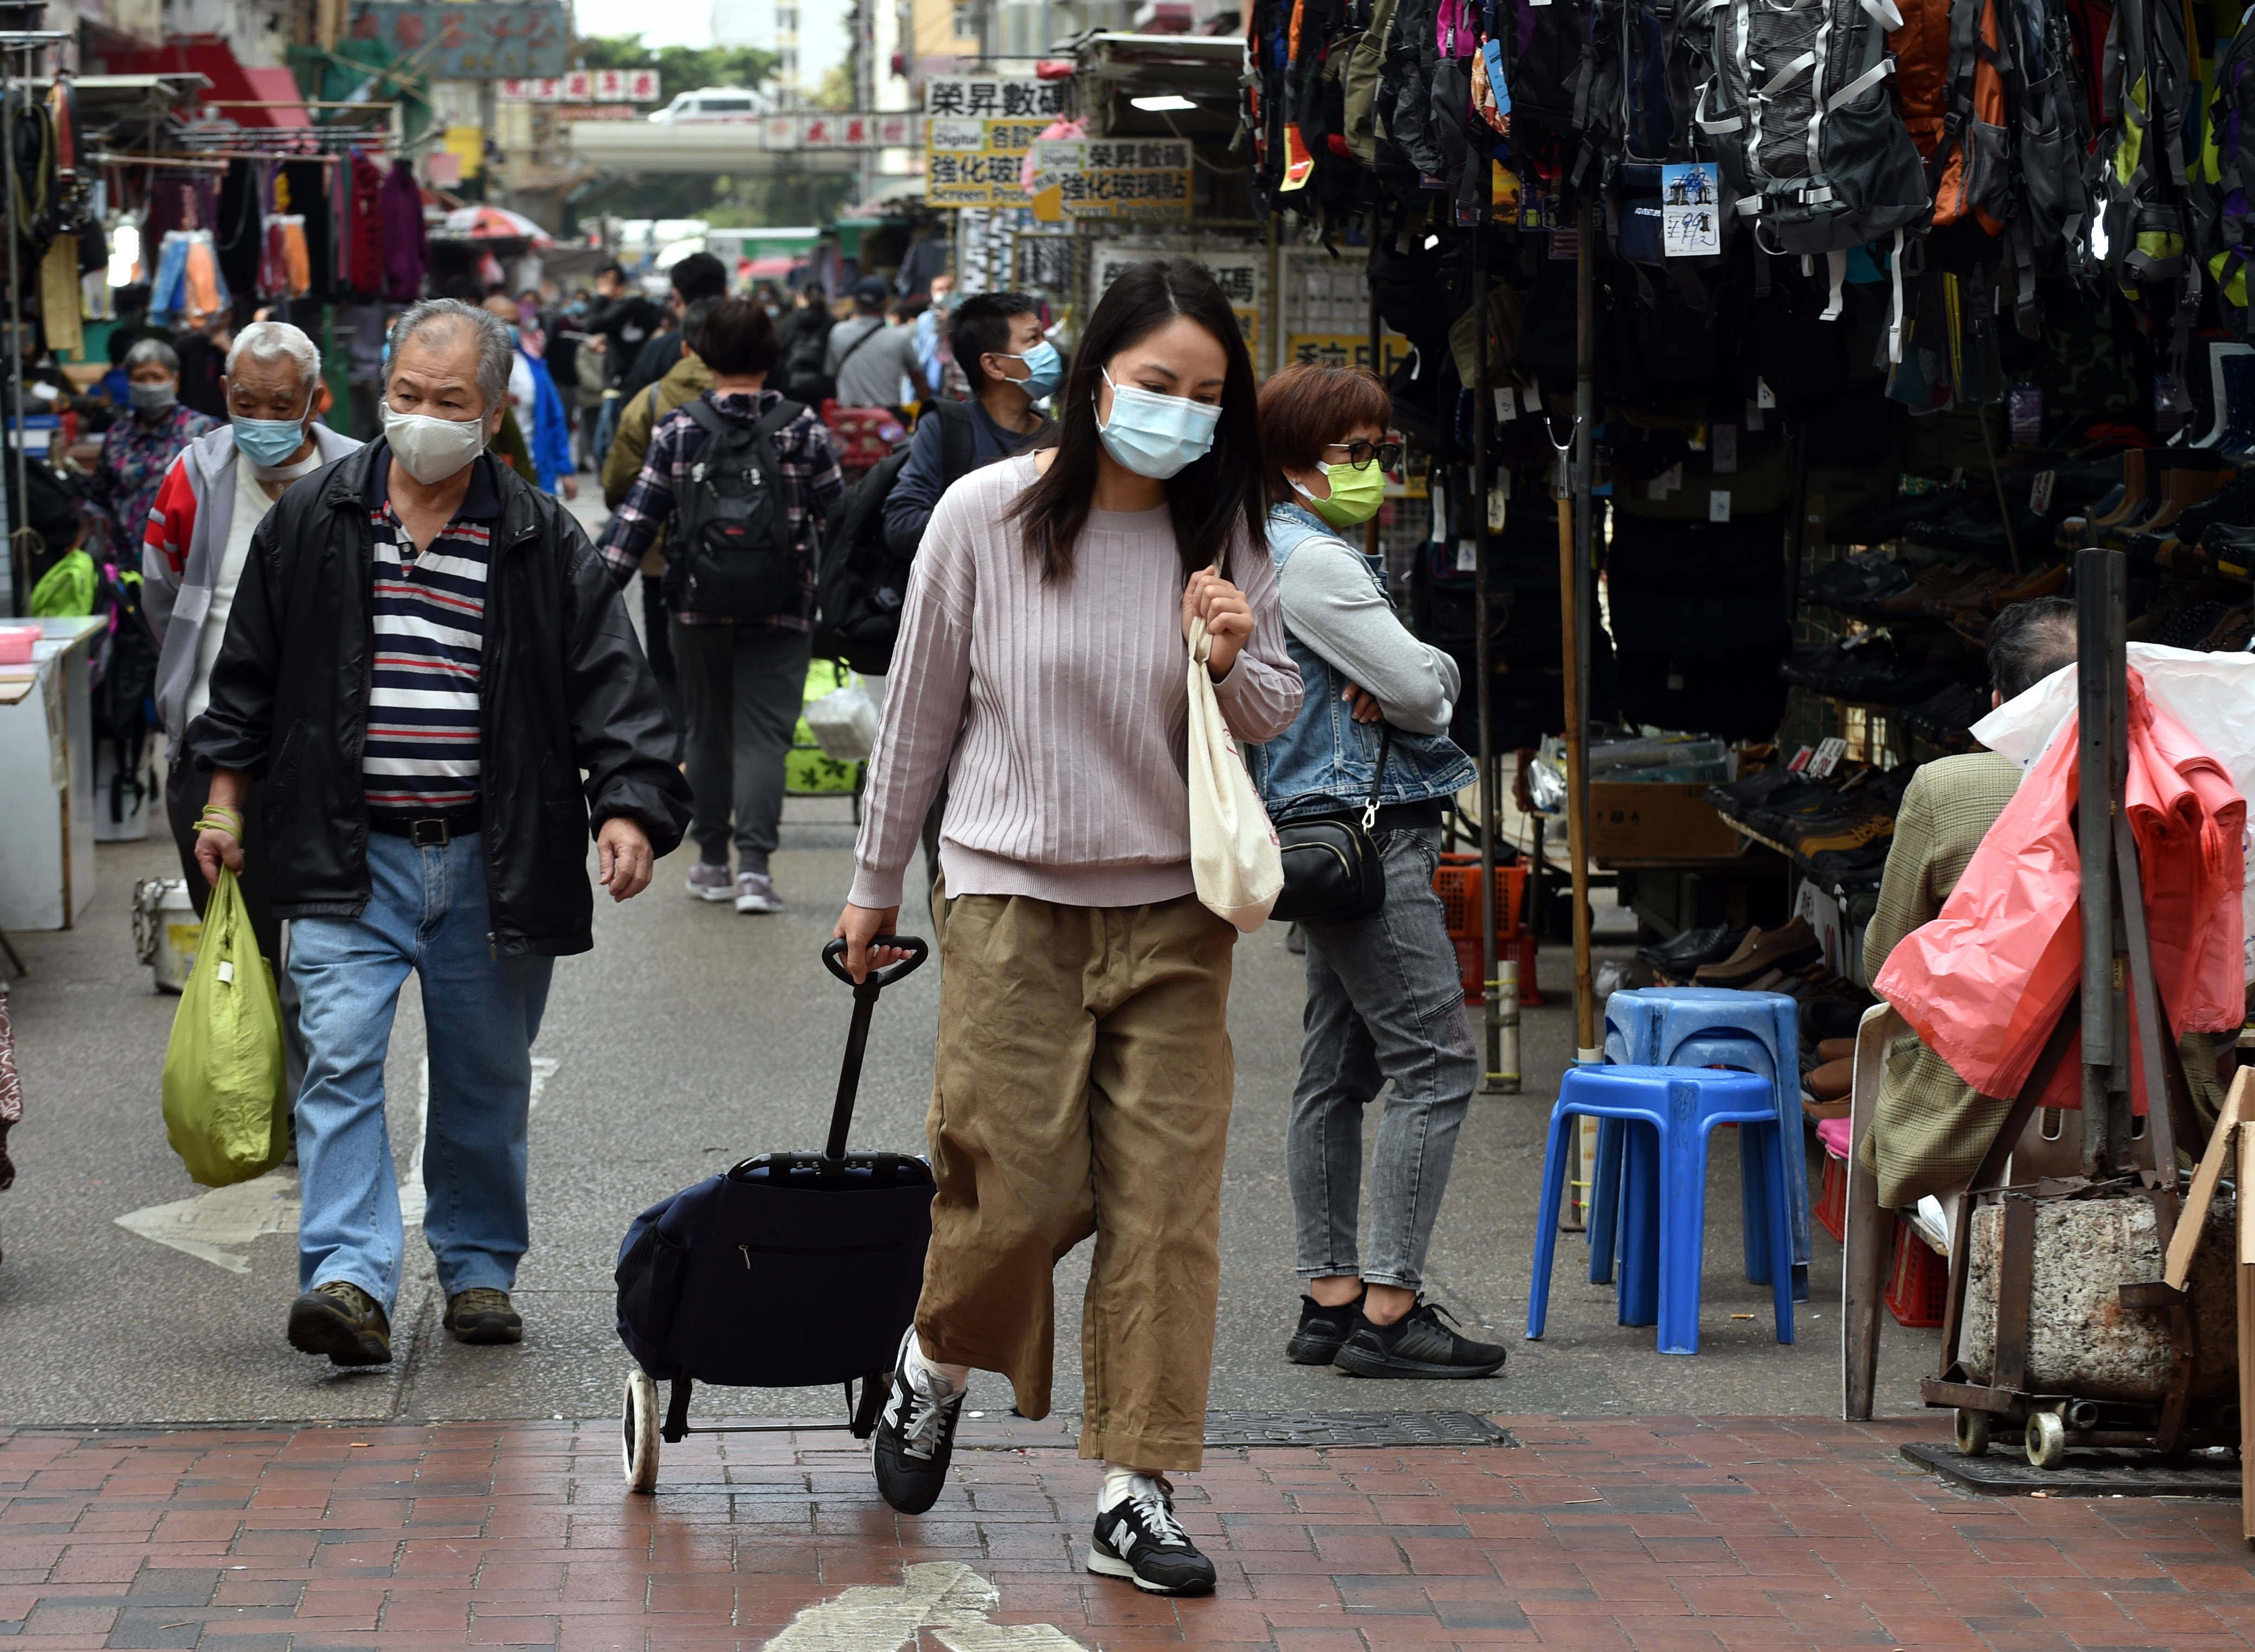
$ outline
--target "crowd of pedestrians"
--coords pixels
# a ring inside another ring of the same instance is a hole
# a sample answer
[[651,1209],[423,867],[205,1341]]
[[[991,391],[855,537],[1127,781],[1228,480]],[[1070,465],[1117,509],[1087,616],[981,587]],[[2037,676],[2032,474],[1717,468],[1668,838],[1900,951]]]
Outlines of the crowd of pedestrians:
[[[1165,1593],[1211,1587],[1214,1570],[1175,1518],[1169,1475],[1198,1468],[1219,1290],[1220,1170],[1236,1081],[1226,1016],[1236,931],[1199,902],[1190,864],[1184,636],[1202,622],[1213,695],[1274,819],[1362,813],[1382,856],[1387,899],[1375,914],[1306,923],[1308,1002],[1287,1147],[1302,1311],[1282,1358],[1387,1378],[1493,1375],[1505,1350],[1465,1339],[1423,1290],[1423,1270],[1477,1069],[1453,952],[1432,887],[1444,805],[1472,770],[1447,735],[1461,686],[1453,662],[1401,626],[1362,539],[1399,458],[1383,386],[1360,369],[1296,366],[1259,385],[1227,299],[1198,264],[1154,260],[1121,272],[1085,320],[1068,362],[1035,298],[853,285],[839,318],[818,285],[782,306],[733,294],[717,259],[678,263],[662,303],[614,266],[558,309],[502,292],[420,302],[391,323],[366,443],[330,430],[320,351],[299,328],[263,320],[228,337],[218,380],[224,424],[181,405],[179,353],[144,340],[120,362],[130,411],[104,443],[102,506],[143,538],[175,833],[195,896],[231,868],[284,981],[303,1204],[290,1343],[344,1367],[387,1361],[404,1238],[383,1118],[386,1044],[401,986],[416,973],[431,1027],[425,1233],[458,1339],[517,1341],[530,1063],[554,959],[592,946],[589,863],[614,902],[635,896],[685,834],[692,897],[773,913],[785,769],[818,629],[818,574],[859,486],[895,615],[851,891],[836,927],[854,975],[892,960],[909,867],[921,848],[943,973],[928,1146],[937,1189],[922,1297],[877,1428],[876,1485],[898,1510],[929,1509],[944,1484],[971,1369],[1006,1374],[1027,1417],[1050,1409],[1056,1260],[1091,1237],[1081,1453],[1100,1464],[1090,1566]],[[835,431],[857,409],[921,415],[900,458],[869,469]],[[614,512],[594,543],[565,506],[592,467]],[[620,597],[639,580],[640,637]]]

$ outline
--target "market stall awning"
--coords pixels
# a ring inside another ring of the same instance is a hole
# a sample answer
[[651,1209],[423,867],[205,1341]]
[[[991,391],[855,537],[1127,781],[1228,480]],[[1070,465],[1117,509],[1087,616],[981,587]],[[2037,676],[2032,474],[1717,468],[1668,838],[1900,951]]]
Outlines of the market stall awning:
[[105,53],[105,62],[114,76],[199,74],[208,83],[203,102],[241,127],[304,128],[312,124],[293,77],[286,68],[243,66],[221,37],[191,35],[169,39],[162,47]]
[[432,239],[461,242],[523,241],[536,248],[544,249],[552,245],[552,237],[536,222],[522,214],[495,206],[478,203],[448,211],[437,228],[432,231]]

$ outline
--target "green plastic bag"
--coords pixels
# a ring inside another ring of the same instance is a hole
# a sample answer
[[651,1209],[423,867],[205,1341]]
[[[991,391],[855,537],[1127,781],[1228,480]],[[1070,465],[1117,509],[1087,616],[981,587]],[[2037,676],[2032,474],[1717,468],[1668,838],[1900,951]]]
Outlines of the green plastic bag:
[[31,595],[30,614],[36,617],[74,617],[92,615],[97,580],[95,566],[87,552],[74,549],[66,553],[36,584]]
[[197,957],[178,1008],[162,1074],[163,1113],[170,1142],[195,1182],[210,1186],[228,1185],[262,1175],[281,1163],[288,1149],[288,1102],[279,996],[271,966],[260,953],[234,873],[223,868],[207,907]]

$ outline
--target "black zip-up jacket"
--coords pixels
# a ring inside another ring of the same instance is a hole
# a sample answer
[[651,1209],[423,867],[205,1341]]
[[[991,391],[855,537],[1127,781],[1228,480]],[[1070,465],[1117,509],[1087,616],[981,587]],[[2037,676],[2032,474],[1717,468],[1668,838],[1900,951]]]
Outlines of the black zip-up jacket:
[[[591,948],[593,896],[586,861],[590,832],[614,816],[636,820],[660,857],[678,845],[690,813],[686,784],[670,759],[675,735],[608,567],[563,505],[487,457],[500,498],[488,568],[481,678],[482,830],[493,946],[497,954],[566,955]],[[186,731],[186,746],[198,767],[239,769],[265,781],[263,801],[271,898],[278,917],[359,917],[370,897],[362,762],[373,655],[374,483],[390,453],[380,439],[306,478],[277,501],[256,530],[210,683],[209,707]]]

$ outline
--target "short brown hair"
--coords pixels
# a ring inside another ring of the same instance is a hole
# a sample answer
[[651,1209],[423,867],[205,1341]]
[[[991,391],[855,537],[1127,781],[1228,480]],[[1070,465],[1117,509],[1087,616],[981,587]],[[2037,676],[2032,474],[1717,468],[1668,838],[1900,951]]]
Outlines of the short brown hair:
[[1271,376],[1261,389],[1259,402],[1267,494],[1272,503],[1296,496],[1284,469],[1310,470],[1319,464],[1322,451],[1351,431],[1366,425],[1390,428],[1391,399],[1382,382],[1366,369],[1303,362],[1288,366]]

